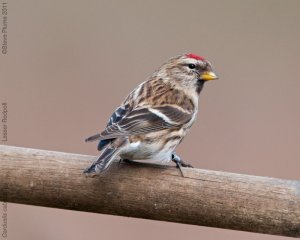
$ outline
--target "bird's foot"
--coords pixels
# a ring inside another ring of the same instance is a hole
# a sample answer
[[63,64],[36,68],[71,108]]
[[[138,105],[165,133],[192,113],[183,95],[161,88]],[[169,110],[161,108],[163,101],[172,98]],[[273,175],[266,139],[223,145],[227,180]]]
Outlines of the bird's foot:
[[129,159],[122,159],[120,160],[126,163],[133,163],[135,162]]
[[131,164],[136,163],[132,160],[128,159],[124,159],[120,158],[119,162],[119,166],[120,166],[122,162],[127,164]]
[[187,167],[192,168],[194,167],[190,164],[183,161],[177,154],[173,153],[172,156],[172,161],[176,163],[176,166],[177,168],[182,167]]
[[183,161],[177,154],[173,153],[172,156],[172,161],[175,162],[177,169],[178,167],[180,171],[182,176],[184,177],[184,175],[182,171],[181,167],[186,167],[193,168],[193,166]]

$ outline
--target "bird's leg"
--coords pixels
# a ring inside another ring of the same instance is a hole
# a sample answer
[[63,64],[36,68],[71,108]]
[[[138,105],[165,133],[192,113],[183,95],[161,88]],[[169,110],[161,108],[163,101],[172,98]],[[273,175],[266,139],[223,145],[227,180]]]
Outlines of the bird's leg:
[[128,159],[124,159],[120,158],[118,162],[119,167],[120,166],[122,162],[126,163],[130,163],[134,162]]
[[172,156],[172,161],[176,163],[176,167],[186,167],[193,168],[193,166],[183,161],[177,154],[173,153]]
[[189,164],[184,162],[177,154],[173,153],[172,156],[172,161],[175,162],[177,169],[178,167],[180,171],[182,176],[184,177],[184,175],[182,171],[181,167],[189,167],[193,168],[193,166]]
[[121,158],[119,162],[120,165],[123,161],[123,163],[132,164],[137,163],[135,161],[128,159],[123,159]]
[[124,159],[120,158],[118,162],[118,166],[120,167],[122,163],[130,164],[134,162],[133,161],[128,159]]
[[122,158],[120,158],[118,162],[118,165],[119,167],[122,161]]
[[133,163],[133,161],[129,159],[123,159],[119,160],[122,161],[126,163]]

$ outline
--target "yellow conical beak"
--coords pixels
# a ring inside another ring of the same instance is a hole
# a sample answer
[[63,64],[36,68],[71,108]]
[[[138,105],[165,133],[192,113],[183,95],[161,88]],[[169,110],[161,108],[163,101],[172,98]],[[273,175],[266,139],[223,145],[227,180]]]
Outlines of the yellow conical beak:
[[214,80],[218,79],[218,77],[214,72],[208,71],[207,72],[203,72],[200,76],[200,79],[205,81]]

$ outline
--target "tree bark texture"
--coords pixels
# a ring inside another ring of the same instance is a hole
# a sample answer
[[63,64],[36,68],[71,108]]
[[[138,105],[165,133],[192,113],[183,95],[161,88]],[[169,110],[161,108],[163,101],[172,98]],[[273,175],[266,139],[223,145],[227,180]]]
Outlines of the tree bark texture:
[[103,174],[92,178],[86,176],[81,172],[94,161],[96,157],[92,156],[0,145],[0,201],[91,212],[157,220],[205,226],[262,233],[295,237],[300,237],[300,181],[280,179],[198,169],[183,168],[184,178],[178,169],[171,167],[134,163],[114,162],[109,170]]

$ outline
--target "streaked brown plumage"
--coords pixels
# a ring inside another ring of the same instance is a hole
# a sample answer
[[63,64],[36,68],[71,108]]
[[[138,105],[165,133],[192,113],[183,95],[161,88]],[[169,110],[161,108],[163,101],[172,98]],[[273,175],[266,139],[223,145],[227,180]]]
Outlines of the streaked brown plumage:
[[141,160],[163,164],[175,159],[180,164],[180,158],[175,155],[174,151],[192,125],[195,120],[198,109],[198,98],[205,81],[212,80],[217,78],[213,72],[210,63],[201,57],[193,54],[185,54],[172,58],[164,64],[146,81],[137,86],[128,96],[121,105],[113,114],[104,131],[88,138],[86,141],[100,140],[97,150],[104,150],[96,162],[84,172],[89,173],[98,173],[105,170],[109,166],[113,159],[118,156],[123,159],[136,160]]

